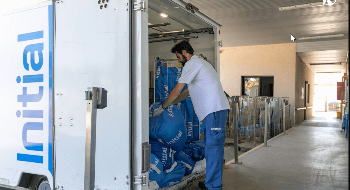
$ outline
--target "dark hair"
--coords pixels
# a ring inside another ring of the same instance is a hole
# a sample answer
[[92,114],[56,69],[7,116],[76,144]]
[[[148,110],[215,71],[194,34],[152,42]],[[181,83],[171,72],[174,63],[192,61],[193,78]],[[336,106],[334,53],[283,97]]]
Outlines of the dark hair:
[[194,51],[192,47],[188,41],[182,41],[177,44],[175,45],[174,46],[171,51],[173,53],[177,53],[175,52],[182,54],[182,50],[186,50],[187,53],[192,54],[194,53]]

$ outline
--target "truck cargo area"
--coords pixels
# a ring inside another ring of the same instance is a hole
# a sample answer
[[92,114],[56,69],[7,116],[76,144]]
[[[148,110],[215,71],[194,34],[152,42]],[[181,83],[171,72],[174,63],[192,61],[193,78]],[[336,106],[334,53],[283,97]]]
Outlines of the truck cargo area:
[[[199,11],[195,8],[180,1],[164,1],[148,0],[148,25],[149,55],[149,105],[165,100],[164,94],[170,93],[175,86],[181,74],[181,69],[177,70],[175,68],[181,68],[183,67],[177,58],[175,54],[170,51],[175,44],[184,40],[189,41],[194,50],[194,54],[207,61],[217,70],[219,66],[219,55],[218,51],[220,46],[218,39],[219,31],[221,25],[207,17],[197,15]],[[161,189],[181,189],[192,184],[197,179],[205,175],[205,167],[198,172],[184,176],[181,182],[170,187],[159,188]],[[204,134],[199,132],[199,123],[187,122],[186,126],[188,130],[186,136],[192,136],[192,133],[199,133],[195,135],[197,140],[204,139]],[[155,79],[166,80],[163,87]],[[161,78],[162,74],[167,77]],[[177,73],[174,75],[174,68]],[[191,130],[198,127],[198,130]],[[183,114],[185,116],[187,112]]]

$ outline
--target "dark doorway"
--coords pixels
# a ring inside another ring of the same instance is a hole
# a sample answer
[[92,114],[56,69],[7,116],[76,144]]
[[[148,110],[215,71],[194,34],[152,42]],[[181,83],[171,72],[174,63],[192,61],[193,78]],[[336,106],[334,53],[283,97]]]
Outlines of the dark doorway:
[[260,77],[260,96],[266,96],[273,97],[273,89],[274,81],[274,77]]
[[305,87],[304,85],[305,93],[303,94],[304,96],[304,106],[306,109],[304,109],[304,120],[306,120],[307,102],[310,100],[308,100],[309,98],[309,85],[308,81],[305,81]]

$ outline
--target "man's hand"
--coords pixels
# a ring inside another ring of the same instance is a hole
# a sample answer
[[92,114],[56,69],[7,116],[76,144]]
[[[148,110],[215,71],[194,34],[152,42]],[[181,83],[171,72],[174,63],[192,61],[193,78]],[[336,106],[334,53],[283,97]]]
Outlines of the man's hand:
[[188,89],[184,90],[173,102],[173,104],[177,105],[179,103],[184,100],[189,96],[189,92]]
[[155,109],[153,113],[153,117],[155,117],[161,115],[161,114],[164,110],[161,105],[159,108]]
[[172,90],[168,96],[168,97],[164,103],[163,102],[163,107],[165,107],[165,108],[174,102],[175,98],[176,100],[180,94],[182,90],[185,85],[185,83],[177,83],[177,84],[173,90]]

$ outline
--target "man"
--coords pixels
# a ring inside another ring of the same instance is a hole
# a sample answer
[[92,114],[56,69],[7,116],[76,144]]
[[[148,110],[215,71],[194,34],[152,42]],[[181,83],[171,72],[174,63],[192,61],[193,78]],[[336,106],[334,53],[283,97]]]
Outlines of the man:
[[[229,106],[228,100],[225,95],[218,75],[210,63],[201,59],[195,55],[193,55],[194,51],[188,41],[182,41],[174,46],[170,52],[175,53],[179,61],[184,66],[181,77],[180,77],[176,86],[171,92],[163,105],[154,111],[154,116],[158,116],[163,112],[165,108],[171,104],[177,104],[188,97],[190,95],[196,113],[198,117],[199,121],[205,120],[205,147],[206,169],[206,177],[205,182],[199,182],[198,186],[202,189],[218,190],[222,188],[222,178],[224,157],[225,127]],[[186,83],[189,88],[185,90],[180,94]]]

